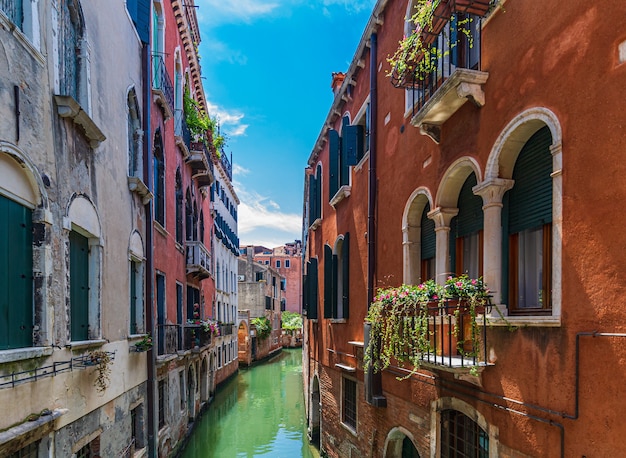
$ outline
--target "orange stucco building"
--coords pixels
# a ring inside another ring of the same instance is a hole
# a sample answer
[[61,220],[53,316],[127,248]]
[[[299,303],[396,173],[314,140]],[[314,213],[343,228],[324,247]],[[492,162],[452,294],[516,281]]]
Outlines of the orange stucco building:
[[[330,456],[438,457],[443,456],[523,457],[616,456],[626,448],[626,431],[619,394],[626,374],[626,327],[623,322],[625,284],[619,280],[626,267],[620,240],[621,213],[615,209],[626,195],[626,165],[621,158],[626,147],[625,116],[620,105],[626,90],[626,30],[621,23],[626,4],[616,1],[595,4],[579,1],[526,2],[509,0],[491,6],[487,1],[440,0],[449,10],[432,39],[443,52],[435,69],[421,81],[391,68],[387,59],[412,27],[406,21],[417,1],[379,0],[376,5],[348,70],[335,83],[335,98],[309,159],[305,175],[304,256],[304,374],[310,437]],[[378,288],[420,283],[430,278],[442,284],[449,275],[482,276],[492,291],[492,307],[485,312],[487,323],[480,321],[481,337],[477,365],[471,370],[459,354],[424,362],[413,376],[397,365],[379,374],[364,371],[365,317]],[[467,35],[453,32],[462,19],[466,21]]]

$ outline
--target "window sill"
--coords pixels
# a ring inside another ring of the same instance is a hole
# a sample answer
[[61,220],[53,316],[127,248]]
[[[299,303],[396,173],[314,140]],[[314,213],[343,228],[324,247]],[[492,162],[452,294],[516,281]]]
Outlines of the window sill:
[[343,318],[331,318],[330,321],[330,323],[335,324],[343,324],[347,323],[347,319]]
[[77,350],[90,348],[95,347],[100,347],[108,342],[104,339],[93,339],[95,340],[77,341],[72,341],[65,346],[73,350]]
[[363,167],[365,163],[369,158],[369,150],[368,150],[361,159],[355,167],[354,165],[354,170],[355,172],[359,172]]
[[313,231],[315,231],[321,224],[321,218],[317,218],[317,219],[313,221],[314,222],[310,225],[310,229]]
[[153,198],[153,194],[149,190],[141,178],[133,176],[128,176],[128,186],[130,191],[138,194],[142,199],[143,205],[147,205]]
[[6,350],[0,351],[0,364],[9,363],[17,361],[32,359],[49,356],[52,355],[53,351],[52,347],[29,347],[27,348],[23,348],[10,350]]
[[45,66],[46,60],[42,53],[40,52],[30,40],[16,25],[12,23],[4,13],[0,11],[0,26],[13,34],[16,38],[26,49],[33,58],[35,58],[42,67]]
[[[543,316],[536,315],[532,316],[516,316],[506,315],[506,305],[494,306],[494,310],[487,317],[487,326],[511,327],[509,326],[518,327],[561,327],[561,317],[549,315]],[[502,316],[495,309],[497,306],[502,312]]]
[[57,408],[45,415],[41,415],[36,419],[32,421],[25,420],[24,422],[9,428],[9,429],[0,432],[0,444],[5,444],[18,438],[23,438],[27,437],[32,440],[38,440],[46,435],[53,430],[55,420],[61,416],[69,412],[69,409]]
[[350,196],[351,191],[351,187],[347,185],[342,185],[339,189],[332,199],[331,198],[330,205],[334,208],[335,208],[337,204],[346,198]]
[[343,422],[341,422],[341,425],[344,429],[355,437],[358,437],[357,432],[357,431],[350,426]]
[[89,141],[92,148],[97,148],[106,138],[103,133],[89,115],[72,96],[66,95],[56,95],[54,96],[57,106],[57,111],[60,116],[64,118],[68,118],[72,119],[74,123],[80,125],[83,129],[86,136]]
[[155,219],[154,224],[154,228],[163,236],[167,238],[169,235],[168,231],[157,221]]

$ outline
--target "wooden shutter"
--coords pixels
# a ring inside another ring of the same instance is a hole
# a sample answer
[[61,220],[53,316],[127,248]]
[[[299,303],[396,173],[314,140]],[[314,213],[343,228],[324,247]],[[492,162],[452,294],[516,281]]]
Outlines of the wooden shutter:
[[308,317],[311,319],[318,319],[318,263],[316,258],[312,258],[310,261],[310,268],[308,272],[309,289],[310,293],[308,313],[309,313]]
[[337,319],[338,313],[338,257],[335,253],[332,257],[332,293],[331,297],[332,301],[332,317]]
[[427,217],[430,210],[430,206],[427,202],[421,217],[420,239],[421,247],[421,258],[422,260],[434,258],[436,255],[436,244],[435,221]]
[[508,233],[512,234],[544,225],[552,222],[552,156],[550,152],[550,146],[552,142],[551,134],[548,127],[544,127],[535,133],[526,143],[517,158],[513,173],[514,187],[509,191],[508,224]]
[[[309,317],[310,291],[309,278],[307,274],[302,275],[302,313],[308,317]],[[310,262],[306,262],[306,271],[310,273]]]
[[333,287],[333,256],[331,247],[325,244],[324,249],[324,318],[333,318],[333,298],[334,294]]
[[318,202],[319,202],[317,194],[318,194],[317,187],[317,179],[313,175],[309,175],[309,225],[313,223],[318,217],[317,212],[318,214]]
[[483,213],[482,209],[483,203],[482,198],[472,192],[472,189],[477,183],[476,175],[472,172],[465,181],[460,191],[457,206],[459,210],[457,217],[456,238],[463,237],[479,231],[483,229]]
[[32,263],[32,213],[29,209],[0,195],[0,350],[32,346],[33,316],[33,309],[32,290],[33,286]]
[[333,129],[328,130],[329,150],[329,199],[333,198],[339,189],[340,177],[340,140],[338,132]]
[[347,166],[352,166],[357,165],[360,159],[364,154],[364,141],[363,143],[364,135],[364,130],[362,125],[350,125],[344,127],[343,134],[343,144],[345,145],[346,161],[345,160]]
[[350,285],[349,276],[349,265],[350,261],[349,254],[349,233],[345,233],[342,245],[342,282],[343,280],[342,289],[343,296],[342,299],[342,304],[339,305],[343,307],[343,318],[349,318],[349,289]]
[[131,334],[135,334],[138,332],[137,319],[137,290],[136,286],[137,278],[137,264],[135,261],[131,261],[130,266],[130,330]]
[[89,248],[88,239],[75,231],[71,231],[69,236],[70,246],[70,297],[71,319],[71,341],[77,341],[88,340],[89,335]]

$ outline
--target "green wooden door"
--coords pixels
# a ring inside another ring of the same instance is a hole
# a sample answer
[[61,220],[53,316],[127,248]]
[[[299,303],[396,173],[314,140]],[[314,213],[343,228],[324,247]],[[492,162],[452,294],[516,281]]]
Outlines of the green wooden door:
[[0,350],[32,346],[33,316],[32,235],[32,214],[31,210],[7,198],[0,196]]
[[88,239],[75,231],[71,231],[69,236],[70,244],[70,297],[71,319],[71,341],[77,341],[88,340],[89,336],[89,250]]

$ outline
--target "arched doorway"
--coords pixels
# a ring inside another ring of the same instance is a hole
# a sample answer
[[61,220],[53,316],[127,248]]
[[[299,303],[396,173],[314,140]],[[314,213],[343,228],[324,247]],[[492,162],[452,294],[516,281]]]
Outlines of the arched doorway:
[[211,353],[209,361],[209,379],[208,383],[209,393],[209,398],[213,398],[215,391],[215,358],[214,353]]
[[397,427],[391,430],[388,435],[386,440],[385,447],[384,458],[420,458],[420,455],[413,441],[411,433],[403,428]]
[[206,402],[209,398],[209,377],[207,363],[207,358],[203,358],[201,365],[200,376],[200,397],[202,402]]
[[187,384],[188,384],[187,390],[188,418],[190,422],[194,420],[195,414],[195,404],[194,400],[195,396],[195,378],[193,368],[191,365],[188,370]]
[[321,412],[319,380],[317,376],[315,376],[312,382],[309,409],[309,426],[308,430],[309,440],[312,444],[318,448],[320,447],[320,430]]
[[250,338],[246,321],[242,321],[238,328],[238,355],[239,361],[247,365],[251,364],[250,342]]

